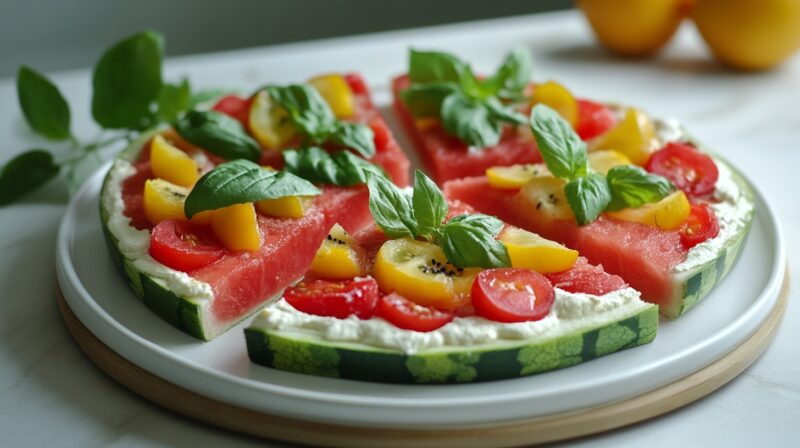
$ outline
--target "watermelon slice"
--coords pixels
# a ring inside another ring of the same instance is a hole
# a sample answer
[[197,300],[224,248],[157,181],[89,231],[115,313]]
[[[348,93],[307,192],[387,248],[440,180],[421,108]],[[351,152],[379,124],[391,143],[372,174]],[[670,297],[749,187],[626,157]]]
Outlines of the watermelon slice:
[[417,122],[398,94],[410,85],[407,75],[394,78],[392,85],[394,96],[394,107],[408,133],[412,136],[420,156],[427,169],[428,174],[438,183],[443,183],[448,180],[469,176],[482,175],[488,167],[503,166],[522,163],[535,163],[542,160],[531,134],[521,127],[517,130],[510,128],[506,129],[498,145],[482,149],[471,149],[457,138],[446,133],[437,120],[424,120]]
[[660,306],[661,314],[669,318],[676,318],[690,309],[707,295],[731,268],[740,251],[752,221],[752,192],[746,182],[725,163],[715,158],[722,175],[727,176],[719,181],[736,196],[722,201],[723,207],[737,207],[730,218],[720,216],[720,224],[723,228],[713,245],[714,254],[704,262],[685,270],[681,265],[690,255],[682,245],[678,231],[667,231],[641,224],[610,219],[602,216],[597,221],[585,226],[578,226],[574,221],[554,220],[547,222],[535,219],[530,211],[532,206],[515,190],[492,189],[484,175],[451,181],[445,184],[444,189],[448,198],[464,201],[484,213],[495,215],[508,222],[559,242],[578,251],[592,263],[603,266],[606,271],[620,276],[635,289],[641,292],[644,299]]
[[[658,322],[657,307],[640,301],[638,292],[628,287],[620,277],[606,273],[601,267],[590,265],[582,256],[569,271],[548,275],[556,288],[556,304],[542,321],[504,324],[473,316],[466,312],[441,328],[428,333],[399,329],[381,318],[360,320],[354,316],[344,319],[309,315],[296,310],[283,299],[268,306],[245,332],[249,356],[253,362],[281,370],[314,375],[366,381],[398,383],[462,383],[513,378],[567,367],[624,349],[652,342],[656,334]],[[360,245],[372,259],[387,238],[374,224],[354,236]],[[450,216],[473,211],[470,206],[450,200]]]

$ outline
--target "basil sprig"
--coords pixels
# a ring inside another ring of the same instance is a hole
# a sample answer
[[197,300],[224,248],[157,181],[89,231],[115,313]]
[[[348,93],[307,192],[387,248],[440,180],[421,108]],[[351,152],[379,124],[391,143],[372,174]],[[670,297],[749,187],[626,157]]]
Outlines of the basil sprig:
[[228,159],[244,159],[257,162],[261,155],[261,149],[258,143],[249,136],[239,121],[227,115],[214,111],[198,111],[194,110],[187,113],[174,123],[175,130],[187,141],[221,157]]
[[383,177],[367,172],[367,183],[370,194],[369,208],[379,228],[388,236],[394,238],[421,238],[441,246],[448,261],[459,267],[478,267],[489,268],[510,266],[510,258],[504,245],[494,238],[503,229],[503,223],[495,217],[479,214],[455,216],[447,222],[448,206],[443,194],[436,184],[417,169],[415,177],[415,184],[411,196]]
[[92,76],[93,91],[91,105],[92,118],[104,129],[113,131],[94,141],[82,143],[70,132],[71,118],[69,105],[55,84],[42,74],[29,67],[20,67],[17,77],[17,93],[23,115],[33,131],[48,139],[69,142],[70,153],[57,159],[46,149],[33,149],[23,152],[0,167],[0,205],[7,204],[40,187],[63,171],[70,189],[75,190],[83,180],[104,158],[104,151],[117,146],[122,141],[132,141],[141,130],[159,123],[172,121],[190,107],[192,96],[189,84],[185,80],[179,84],[165,84],[162,79],[163,37],[157,32],[146,30],[123,39],[104,52],[95,65]]
[[249,161],[241,159],[221,164],[200,178],[191,191],[184,203],[184,213],[189,218],[202,211],[213,210],[236,204],[298,195],[307,196],[320,194],[320,190],[311,183],[288,172],[269,170]]
[[312,144],[332,143],[352,150],[366,158],[371,158],[375,153],[374,136],[372,130],[367,126],[336,119],[335,115],[327,103],[313,87],[306,85],[296,85],[280,86],[270,85],[265,88],[272,101],[284,108],[295,126]]
[[340,186],[351,186],[366,183],[366,171],[381,176],[387,175],[380,167],[357,156],[348,151],[338,151],[331,153],[317,147],[308,147],[310,148],[283,150],[282,155],[285,163],[284,170],[316,184],[326,184]]
[[594,221],[605,210],[611,211],[631,207],[635,208],[645,204],[659,201],[672,192],[675,188],[669,180],[647,172],[640,168],[632,165],[618,166],[611,169],[606,176],[591,171],[588,165],[586,144],[579,137],[568,123],[554,110],[543,104],[538,104],[531,111],[530,124],[541,155],[550,172],[555,176],[566,180],[565,193],[571,209],[579,225],[585,225]]
[[482,80],[477,79],[468,64],[447,53],[410,50],[409,77],[412,85],[401,93],[401,98],[415,117],[441,117],[443,128],[449,133],[456,136],[468,145],[481,148],[495,145],[499,142],[504,124],[520,125],[526,123],[526,118],[509,104],[519,100],[531,76],[531,62],[529,53],[520,47],[510,53],[494,75]]

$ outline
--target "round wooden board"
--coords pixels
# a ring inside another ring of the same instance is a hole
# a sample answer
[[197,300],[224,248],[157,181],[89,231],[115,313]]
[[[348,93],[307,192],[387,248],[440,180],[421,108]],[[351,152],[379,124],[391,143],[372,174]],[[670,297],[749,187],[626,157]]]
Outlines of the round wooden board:
[[703,397],[719,388],[741,373],[761,355],[774,337],[787,307],[790,283],[787,269],[777,303],[759,329],[734,350],[710,365],[680,380],[650,392],[623,401],[584,410],[529,420],[522,420],[484,426],[397,429],[393,428],[351,427],[305,421],[267,414],[217,401],[190,391],[158,377],[123,358],[98,339],[79,321],[58,290],[58,305],[69,331],[89,358],[107,374],[135,393],[167,409],[189,417],[231,430],[262,437],[307,444],[350,447],[408,447],[429,446],[494,447],[527,445],[569,439],[609,430],[645,420],[671,411]]

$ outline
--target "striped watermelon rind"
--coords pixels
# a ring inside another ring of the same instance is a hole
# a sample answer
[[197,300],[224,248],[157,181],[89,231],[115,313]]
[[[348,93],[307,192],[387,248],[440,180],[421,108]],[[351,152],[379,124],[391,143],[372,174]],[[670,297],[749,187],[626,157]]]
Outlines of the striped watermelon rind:
[[471,347],[452,347],[432,349],[413,354],[354,343],[328,341],[309,334],[287,331],[276,331],[253,325],[245,330],[248,353],[252,362],[276,369],[303,374],[372,382],[418,384],[462,383],[509,379],[568,367],[605,355],[651,342],[655,337],[658,325],[658,306],[643,304],[626,316],[584,328],[561,336],[516,342],[500,342]]
[[[712,289],[724,279],[740,256],[754,218],[754,206],[744,218],[746,224],[741,230],[726,241],[715,258],[689,271],[673,274],[675,297],[671,302],[672,306],[661,306],[661,314],[668,319],[676,319],[691,309],[708,296]],[[724,165],[729,170],[734,181],[742,193],[740,201],[745,201],[753,205],[754,201],[753,191],[744,177],[729,164],[715,156],[715,163]]]

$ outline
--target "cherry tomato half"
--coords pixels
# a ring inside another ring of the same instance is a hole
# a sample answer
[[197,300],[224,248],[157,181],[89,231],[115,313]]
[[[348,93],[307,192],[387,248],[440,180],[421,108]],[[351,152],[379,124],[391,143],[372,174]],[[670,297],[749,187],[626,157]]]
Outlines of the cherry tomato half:
[[206,266],[223,257],[226,251],[213,237],[206,229],[195,226],[188,222],[173,220],[163,220],[152,229],[150,242],[149,253],[155,260],[173,269],[186,272]]
[[498,268],[483,270],[477,275],[472,287],[472,301],[477,315],[492,320],[502,322],[516,322],[540,320],[548,314],[553,304],[555,295],[553,286],[544,276],[532,270],[512,268]]
[[229,95],[222,98],[214,105],[212,109],[230,116],[236,119],[246,127],[249,120],[249,115],[251,104],[251,100],[234,95]]
[[603,134],[616,125],[616,119],[611,109],[602,104],[586,100],[577,99],[578,107],[578,118],[575,129],[581,139],[587,140]]
[[399,328],[421,332],[427,332],[435,330],[443,326],[449,322],[454,318],[454,313],[450,311],[445,311],[430,307],[420,305],[396,293],[391,293],[381,298],[380,302],[378,303],[377,314]]
[[284,293],[285,300],[299,311],[314,315],[334,317],[344,319],[351,315],[355,315],[362,319],[368,319],[374,315],[379,299],[379,290],[377,282],[371,277],[358,277],[351,280],[342,281],[314,280],[301,282],[297,285],[286,289]]
[[713,192],[719,176],[718,168],[712,159],[689,145],[683,143],[671,142],[651,155],[645,167],[647,171],[667,178],[688,195],[697,196],[707,195]]
[[691,213],[680,230],[681,241],[684,246],[689,249],[709,239],[716,237],[719,233],[719,224],[715,214],[708,204],[694,204],[691,208]]

